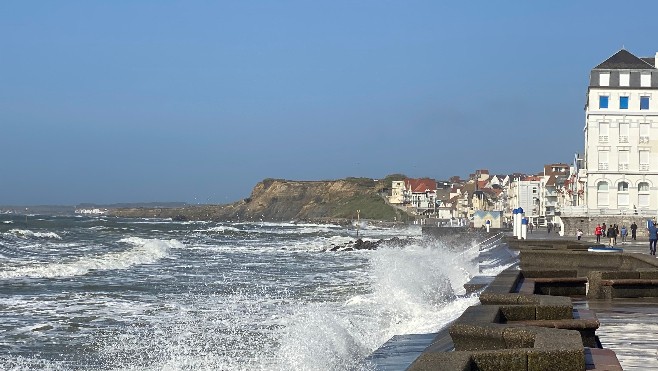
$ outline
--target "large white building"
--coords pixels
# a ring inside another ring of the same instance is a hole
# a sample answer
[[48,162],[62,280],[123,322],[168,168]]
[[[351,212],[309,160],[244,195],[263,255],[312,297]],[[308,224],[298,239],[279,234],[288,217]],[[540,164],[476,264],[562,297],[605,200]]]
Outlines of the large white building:
[[658,132],[658,69],[656,69],[656,57],[640,58],[622,49],[597,66],[591,71],[587,97],[585,133],[585,158],[587,179],[585,196],[588,210],[603,213],[629,213],[654,214],[658,207]]

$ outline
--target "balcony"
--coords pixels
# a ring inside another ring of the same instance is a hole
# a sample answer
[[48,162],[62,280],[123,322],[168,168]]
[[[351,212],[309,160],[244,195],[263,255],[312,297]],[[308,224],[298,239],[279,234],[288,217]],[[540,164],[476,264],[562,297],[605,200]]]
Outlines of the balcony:
[[598,170],[608,170],[608,163],[598,163]]
[[642,171],[647,171],[651,170],[649,168],[649,164],[640,164],[639,166],[639,170]]
[[607,143],[609,141],[609,137],[606,135],[599,135],[599,143]]
[[643,144],[644,143],[649,143],[649,137],[647,136],[640,136],[639,141],[639,143]]
[[627,136],[619,136],[619,143],[629,143],[629,137]]
[[618,164],[618,170],[621,171],[628,171],[629,169],[629,164],[625,163],[627,164]]

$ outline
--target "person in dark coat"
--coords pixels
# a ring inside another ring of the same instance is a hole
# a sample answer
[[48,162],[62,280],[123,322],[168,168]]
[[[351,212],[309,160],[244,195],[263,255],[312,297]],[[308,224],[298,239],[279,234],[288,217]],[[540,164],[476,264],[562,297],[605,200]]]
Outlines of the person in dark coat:
[[656,255],[656,244],[658,241],[658,227],[657,229],[655,220],[648,220],[647,223],[647,228],[649,235],[649,239],[650,255]]
[[614,246],[615,244],[617,234],[616,233],[616,229],[612,226],[610,226],[607,230],[607,236],[610,240],[610,246]]
[[630,227],[631,231],[631,238],[634,240],[636,240],[637,226],[638,225],[634,222],[633,222]]

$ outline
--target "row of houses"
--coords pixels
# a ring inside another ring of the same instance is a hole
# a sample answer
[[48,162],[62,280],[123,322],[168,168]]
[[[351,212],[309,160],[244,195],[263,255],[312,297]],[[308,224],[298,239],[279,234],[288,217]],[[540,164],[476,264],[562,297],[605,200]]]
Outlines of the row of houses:
[[[622,48],[591,70],[585,103],[584,148],[583,155],[575,154],[570,163],[548,164],[537,174],[492,175],[486,170],[478,170],[464,180],[454,177],[447,181],[437,181],[433,179],[409,179],[393,182],[389,202],[414,214],[446,219],[457,218],[472,218],[478,210],[498,210],[505,219],[509,220],[512,210],[521,206],[532,222],[541,225],[553,222],[563,216],[593,217],[603,215],[633,215],[654,216],[658,214],[658,61],[658,53],[649,57],[639,57]],[[581,124],[574,124],[574,130],[581,131]]]
[[522,207],[532,222],[541,225],[552,222],[555,216],[560,214],[562,208],[577,203],[578,199],[584,199],[578,189],[583,189],[583,183],[577,181],[577,169],[567,164],[551,164],[544,166],[543,172],[533,175],[520,174],[494,175],[485,169],[479,170],[470,175],[468,179],[462,180],[458,177],[453,177],[449,180],[439,181],[430,178],[406,179],[392,182],[388,200],[390,204],[397,206],[414,215],[436,218],[440,220],[461,220],[465,218],[471,220],[478,211],[500,211],[504,221],[511,220],[512,212],[515,208]]

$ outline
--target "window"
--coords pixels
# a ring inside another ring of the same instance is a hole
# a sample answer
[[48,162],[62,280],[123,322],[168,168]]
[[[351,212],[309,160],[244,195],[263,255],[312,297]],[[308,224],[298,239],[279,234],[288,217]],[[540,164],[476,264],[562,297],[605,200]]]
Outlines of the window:
[[629,206],[629,202],[628,183],[626,182],[619,182],[617,188],[618,188],[617,199],[617,205],[620,206]]
[[647,150],[640,150],[639,153],[639,170],[642,171],[649,171],[649,151]]
[[627,96],[620,96],[620,109],[628,109],[629,97]]
[[621,171],[627,171],[629,168],[630,151],[626,150],[620,150],[618,153],[618,161],[619,159],[618,166],[618,170]]
[[651,97],[645,96],[641,96],[640,99],[640,110],[648,110],[649,108],[649,98]]
[[649,207],[650,203],[650,188],[648,183],[646,182],[640,182],[638,185],[638,206],[642,208],[645,208]]
[[640,137],[639,138],[639,143],[649,143],[649,139],[650,125],[649,123],[640,123],[639,128]]
[[598,153],[599,157],[598,166],[598,170],[608,170],[608,163],[609,151],[600,150]]
[[651,85],[651,73],[649,72],[642,72],[641,75],[640,82],[640,86],[643,87],[650,87]]
[[610,73],[600,73],[599,76],[599,86],[609,86],[610,77]]
[[608,201],[608,186],[607,182],[602,181],[597,184],[597,202],[598,206],[607,206],[609,202]]
[[629,141],[629,130],[630,126],[629,123],[619,123],[619,142],[622,143],[628,143]]
[[620,86],[622,86],[626,87],[630,85],[630,72],[620,72],[619,76],[620,80]]
[[608,96],[599,96],[599,109],[608,108]]
[[599,125],[599,143],[607,143],[609,139],[609,123],[605,122],[600,122]]

